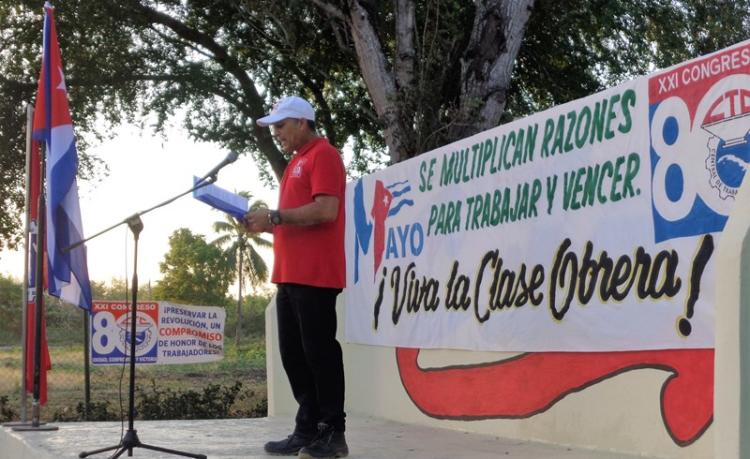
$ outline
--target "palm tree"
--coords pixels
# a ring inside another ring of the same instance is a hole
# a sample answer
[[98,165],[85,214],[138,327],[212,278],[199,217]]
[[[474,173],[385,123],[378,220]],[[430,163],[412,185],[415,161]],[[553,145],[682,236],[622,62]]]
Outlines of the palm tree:
[[[235,344],[239,346],[241,331],[241,308],[244,282],[246,278],[254,289],[268,280],[268,267],[256,249],[260,247],[270,247],[272,243],[256,234],[247,232],[241,222],[227,215],[225,221],[214,222],[213,229],[218,233],[225,233],[210,243],[224,248],[224,253],[237,260],[237,268],[238,292],[236,329]],[[251,203],[250,210],[254,210],[268,207],[261,199]],[[238,193],[247,198],[251,197],[250,192],[242,192]]]

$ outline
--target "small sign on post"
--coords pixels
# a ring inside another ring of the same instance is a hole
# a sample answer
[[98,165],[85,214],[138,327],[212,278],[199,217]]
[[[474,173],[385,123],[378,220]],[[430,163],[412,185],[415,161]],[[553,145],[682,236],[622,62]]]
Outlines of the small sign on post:
[[179,364],[211,362],[221,360],[224,355],[224,330],[226,311],[220,307],[183,305],[165,302],[138,302],[135,337],[131,337],[130,304],[118,301],[95,301],[92,311],[91,330],[91,360],[94,365],[118,365],[128,361],[131,338],[136,340],[136,364]]

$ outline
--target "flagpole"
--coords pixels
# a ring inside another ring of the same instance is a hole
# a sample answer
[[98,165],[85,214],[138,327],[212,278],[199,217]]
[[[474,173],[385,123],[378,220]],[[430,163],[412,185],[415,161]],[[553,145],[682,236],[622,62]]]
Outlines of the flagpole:
[[31,105],[27,105],[26,113],[27,117],[26,134],[26,153],[25,174],[24,239],[23,243],[24,251],[24,268],[21,313],[22,313],[21,348],[20,421],[4,423],[3,426],[17,427],[30,425],[27,420],[28,416],[27,409],[27,386],[26,382],[29,362],[27,358],[28,346],[28,323],[29,263],[29,250],[30,242],[29,233],[30,221],[31,165],[31,151],[32,141],[31,132],[33,124],[33,113],[34,109]]
[[[41,343],[42,325],[44,301],[44,287],[43,282],[44,254],[46,250],[46,206],[44,189],[45,173],[45,157],[47,152],[45,147],[45,152],[40,157],[41,166],[40,171],[40,191],[38,199],[38,220],[37,228],[38,232],[37,241],[35,289],[35,312],[34,334],[33,375],[32,425],[35,429],[40,426],[40,407],[42,347]],[[49,430],[56,430],[58,427],[48,427]]]
[[29,251],[30,239],[29,235],[30,215],[31,175],[31,158],[33,118],[34,109],[29,103],[26,110],[27,119],[26,128],[26,162],[25,203],[24,246],[24,269],[22,317],[22,367],[21,390],[21,422],[27,422],[27,389],[26,384],[27,364],[27,344],[29,285]]
[[[38,202],[37,225],[38,234],[37,239],[35,291],[34,369],[32,411],[32,426],[37,427],[39,423],[39,415],[41,383],[41,357],[42,309],[44,305],[44,255],[47,249],[46,226],[47,226],[45,194],[46,164],[46,158],[49,153],[52,127],[51,120],[51,83],[50,29],[45,27],[44,40],[44,48],[45,52],[43,57],[45,102],[47,106],[45,112],[46,117],[44,150],[40,155],[39,187]],[[49,19],[45,13],[45,26]]]
[[46,163],[45,159],[47,150],[45,141],[45,151],[40,154],[39,191],[37,206],[37,244],[35,274],[35,286],[34,335],[33,370],[33,384],[32,415],[31,424],[13,427],[17,431],[49,431],[58,430],[57,426],[46,425],[40,422],[41,365],[42,355],[42,347],[41,342],[44,299],[44,261],[46,249],[46,209],[44,188]]
[[[35,307],[33,369],[33,385],[32,416],[31,425],[14,427],[13,430],[30,430],[43,431],[58,430],[57,426],[41,425],[40,420],[41,364],[42,356],[42,348],[41,341],[44,300],[44,263],[46,248],[46,215],[45,194],[46,158],[48,152],[51,135],[50,82],[51,60],[47,51],[43,56],[42,64],[44,68],[44,87],[46,95],[46,142],[43,142],[45,151],[40,154],[39,189],[37,208],[37,244],[35,274]],[[49,51],[49,30],[45,25],[44,32],[44,50]],[[45,23],[49,20],[45,13]]]
[[21,395],[20,399],[21,409],[21,418],[19,422],[10,422],[2,425],[9,426],[16,430],[37,430],[28,420],[27,376],[30,363],[28,359],[28,329],[29,313],[28,309],[29,297],[29,251],[31,243],[29,232],[31,221],[30,217],[31,195],[32,179],[31,175],[32,159],[32,132],[34,107],[28,105],[26,111],[27,117],[26,148],[25,207],[24,230],[24,276],[22,296],[22,346],[21,367],[22,371],[21,378]]

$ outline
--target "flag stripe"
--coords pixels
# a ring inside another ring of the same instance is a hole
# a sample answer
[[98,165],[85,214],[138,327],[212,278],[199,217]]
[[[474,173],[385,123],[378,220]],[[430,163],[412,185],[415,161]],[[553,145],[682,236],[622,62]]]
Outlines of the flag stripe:
[[91,309],[91,296],[86,257],[86,249],[83,245],[68,251],[63,250],[84,239],[76,179],[77,169],[77,153],[73,128],[69,110],[60,50],[57,38],[52,7],[45,6],[44,60],[37,99],[37,112],[34,119],[34,137],[45,142],[47,158],[46,166],[47,224],[48,288],[49,294],[87,310]]

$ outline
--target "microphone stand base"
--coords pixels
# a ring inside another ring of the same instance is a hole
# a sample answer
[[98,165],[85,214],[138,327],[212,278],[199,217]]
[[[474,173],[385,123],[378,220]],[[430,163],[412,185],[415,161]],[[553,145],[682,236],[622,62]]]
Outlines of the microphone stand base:
[[117,450],[109,459],[115,459],[119,457],[127,451],[131,457],[133,448],[142,448],[160,452],[198,459],[207,459],[207,455],[189,453],[150,445],[141,443],[137,435],[137,430],[129,429],[125,434],[120,444],[115,446],[107,447],[87,452],[81,452],[78,458],[85,458],[91,455],[98,454],[106,451]]

